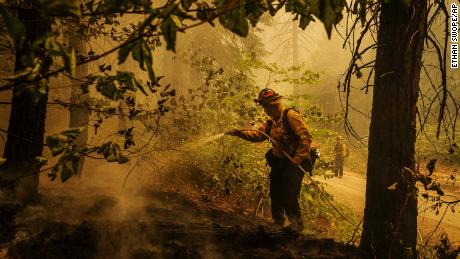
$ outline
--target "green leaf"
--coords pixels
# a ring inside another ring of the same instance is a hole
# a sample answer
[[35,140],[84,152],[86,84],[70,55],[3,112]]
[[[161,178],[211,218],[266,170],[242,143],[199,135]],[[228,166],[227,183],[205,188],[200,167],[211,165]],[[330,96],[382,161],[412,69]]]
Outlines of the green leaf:
[[445,193],[444,192],[441,188],[442,187],[438,187],[436,190],[437,194],[441,196],[444,196]]
[[268,1],[268,7],[269,13],[272,17],[273,16],[277,13],[278,9],[273,6],[273,1]]
[[121,153],[121,149],[119,145],[118,144],[111,141],[106,143],[105,143],[100,147],[98,148],[97,153],[103,155],[105,159],[109,162],[113,162],[118,161],[120,164],[120,159],[122,162],[126,160],[125,159]]
[[430,177],[424,176],[420,178],[420,181],[423,185],[426,190],[427,188],[427,186],[432,182],[432,178]]
[[67,130],[61,132],[60,134],[71,138],[76,139],[81,132],[83,132],[84,128],[85,127],[78,127],[76,128],[71,128]]
[[134,41],[122,47],[118,52],[118,64],[120,64],[124,63],[129,55],[129,54],[132,50],[136,44],[136,41]]
[[251,25],[255,27],[257,23],[262,15],[268,8],[267,3],[263,1],[248,1],[245,6],[246,12],[246,17],[251,23]]
[[361,23],[362,26],[364,27],[366,23],[366,10],[367,0],[360,0],[360,6],[361,4],[359,15]]
[[219,16],[219,22],[227,29],[239,35],[239,36],[246,37],[248,34],[249,30],[249,26],[247,21],[245,17],[245,11],[243,8],[239,8]]
[[68,139],[67,138],[67,137],[60,134],[55,134],[57,135],[48,136],[46,139],[46,143],[48,146],[53,156],[55,156],[61,154],[67,146]]
[[196,14],[196,16],[199,20],[203,21],[207,21],[210,25],[214,27],[215,25],[213,21],[212,20],[215,13],[213,10],[208,10],[209,6],[206,2],[203,2],[198,4],[198,10]]
[[441,186],[439,182],[434,182],[429,186],[428,190],[436,191],[437,194],[441,196],[445,195],[444,194],[444,192],[441,188]]
[[101,64],[103,65],[98,66],[99,71],[103,73],[106,71],[112,71],[112,65],[108,65],[108,66],[105,64]]
[[437,160],[438,159],[431,159],[427,165],[426,164],[426,168],[430,171],[429,172],[430,177],[433,173],[434,172]]
[[64,64],[66,71],[68,72],[71,77],[75,77],[76,73],[76,58],[74,49],[70,49],[72,50],[69,52],[65,52],[63,56]]
[[107,153],[106,151],[106,154],[104,154],[107,161],[112,162],[118,161],[121,149],[120,148],[117,144],[113,143],[112,144],[109,148]]
[[132,56],[134,59],[134,60],[138,61],[139,65],[142,70],[145,70],[143,50],[142,42],[143,40],[141,39],[137,41],[136,42],[136,43],[131,51],[132,51]]
[[125,46],[120,49],[118,58],[119,64],[124,63],[130,53],[130,51],[134,60],[138,61],[140,68],[145,71],[146,70],[148,71],[149,77],[152,81],[156,81],[155,76],[153,69],[153,57],[151,49],[146,41],[142,38],[141,38]]
[[189,9],[193,2],[193,0],[182,0],[182,8],[183,6],[185,10]]
[[75,16],[79,17],[81,15],[79,5],[79,1],[69,0],[40,0],[40,8],[43,13],[50,16]]
[[66,181],[74,175],[75,173],[70,163],[67,162],[62,164],[61,173],[61,181],[64,182]]
[[167,50],[171,50],[175,52],[176,37],[178,29],[178,26],[177,26],[175,21],[170,16],[164,20],[160,26],[160,29],[167,44]]
[[125,156],[121,155],[120,156],[118,160],[118,163],[121,164],[125,163],[129,161],[129,158]]
[[10,13],[9,12],[3,4],[0,4],[0,14],[5,24],[7,29],[10,36],[13,40],[15,44],[16,48],[18,48],[21,46],[25,36],[26,31],[25,27],[21,21],[15,16]]
[[36,158],[35,156],[35,161],[39,163],[39,165],[44,165],[48,163],[48,159],[42,156],[37,156]]
[[185,10],[189,9],[193,1],[194,0],[182,0],[182,6]]
[[329,38],[331,37],[332,29],[333,25],[334,25],[341,21],[343,17],[342,12],[346,4],[345,0],[310,0],[310,12],[320,19],[324,25]]
[[142,23],[139,27],[138,32],[140,34],[142,34],[147,26],[151,26],[152,25],[152,21],[158,16],[158,11],[155,9],[153,9],[150,14]]
[[151,49],[147,43],[146,41],[142,40],[141,44],[142,62],[142,67],[145,71],[144,67],[144,63],[145,63],[145,67],[148,72],[148,73],[150,80],[155,81],[156,81],[156,79],[153,68],[153,57]]
[[51,173],[48,173],[48,177],[49,177],[51,181],[54,181],[60,168],[62,167],[61,164],[59,164],[52,168],[53,169],[49,172]]
[[118,90],[113,80],[104,80],[102,79],[98,81],[96,85],[96,90],[106,97],[113,100],[117,100],[121,98],[122,97],[122,93]]
[[148,95],[144,88],[142,83],[135,78],[133,78],[133,80],[136,86],[143,94],[147,96]]
[[304,30],[308,25],[310,22],[311,21],[310,16],[301,15],[299,23],[299,27]]
[[351,10],[351,13],[356,15],[357,14],[358,14],[359,7],[360,1],[355,1]]
[[121,91],[124,92],[127,90],[134,91],[138,90],[137,89],[134,84],[136,84],[134,82],[135,78],[133,73],[131,72],[127,72],[117,71],[117,73],[116,77],[121,88]]
[[82,159],[82,155],[81,155],[78,153],[74,153],[72,156],[71,162],[73,173],[73,174],[77,174],[79,170],[81,167],[83,161]]
[[310,11],[310,7],[306,3],[304,0],[288,0],[285,6],[286,12],[291,12],[295,14],[307,16],[305,15],[309,15]]

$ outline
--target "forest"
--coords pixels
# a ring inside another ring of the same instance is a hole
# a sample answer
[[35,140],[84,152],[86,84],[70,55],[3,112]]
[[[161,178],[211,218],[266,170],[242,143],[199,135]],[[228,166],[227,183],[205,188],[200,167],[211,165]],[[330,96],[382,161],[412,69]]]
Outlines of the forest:
[[63,0],[0,0],[0,139],[0,258],[397,258],[458,258],[460,253],[460,190],[458,178],[460,166],[457,120],[460,109],[460,71],[458,67],[458,0]]

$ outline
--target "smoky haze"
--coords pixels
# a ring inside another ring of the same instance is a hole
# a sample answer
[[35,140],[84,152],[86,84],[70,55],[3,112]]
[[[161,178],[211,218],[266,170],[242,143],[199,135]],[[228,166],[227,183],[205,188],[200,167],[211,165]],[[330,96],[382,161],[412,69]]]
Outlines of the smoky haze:
[[[169,110],[162,116],[158,115],[158,102],[163,98],[160,92],[146,96],[139,92],[135,93],[137,109],[153,112],[138,120],[131,120],[125,116],[111,116],[106,118],[96,112],[90,112],[87,145],[96,146],[109,139],[124,143],[118,132],[133,128],[135,145],[126,151],[131,160],[126,164],[108,163],[103,159],[86,158],[81,175],[73,177],[64,183],[50,180],[45,170],[40,176],[40,192],[43,196],[42,204],[28,208],[19,215],[19,223],[31,225],[42,220],[64,222],[70,224],[83,224],[87,221],[96,222],[96,232],[104,237],[97,245],[98,256],[103,258],[118,253],[128,258],[137,248],[157,252],[158,248],[151,246],[143,228],[155,222],[165,220],[164,215],[152,207],[175,210],[166,197],[169,191],[190,191],[196,200],[219,203],[218,194],[235,195],[231,205],[240,206],[241,214],[248,215],[247,210],[256,210],[265,203],[259,198],[238,197],[238,188],[230,189],[228,182],[240,181],[223,174],[231,171],[226,166],[231,165],[238,169],[249,163],[259,174],[251,184],[260,184],[267,179],[263,155],[266,147],[262,145],[248,148],[250,157],[235,161],[244,152],[243,143],[223,135],[225,131],[238,127],[254,127],[266,119],[261,109],[253,104],[252,100],[263,87],[271,87],[282,95],[289,104],[298,96],[305,96],[305,102],[319,108],[321,118],[329,116],[337,119],[307,121],[326,161],[333,161],[333,147],[336,135],[343,135],[351,153],[345,167],[346,172],[359,175],[357,192],[364,192],[367,157],[367,145],[372,103],[372,85],[366,91],[366,81],[369,77],[370,69],[362,69],[360,78],[353,77],[349,101],[348,125],[357,133],[358,141],[345,130],[344,114],[347,97],[342,86],[338,87],[352,56],[349,44],[343,44],[349,23],[340,23],[329,40],[322,24],[314,21],[303,31],[289,14],[281,13],[274,17],[263,16],[257,28],[251,28],[248,38],[241,38],[225,30],[219,25],[212,27],[206,24],[178,34],[176,52],[167,51],[165,41],[160,38],[154,51],[154,66],[157,76],[163,76],[160,84],[176,91],[166,103]],[[69,127],[69,108],[61,106],[58,102],[70,102],[72,83],[67,77],[51,78],[45,135],[55,134]],[[131,71],[145,82],[149,77],[130,56],[124,64],[118,65],[116,53],[88,65],[88,73],[97,73],[103,64],[112,66],[112,71]],[[276,73],[265,68],[265,64],[275,64],[278,68],[287,70],[291,67],[301,67],[290,76],[297,77],[305,70],[319,75],[318,80],[298,86],[294,81],[276,81]],[[0,129],[7,129],[10,109],[11,92],[0,92]],[[101,37],[87,42],[86,49],[99,53],[110,50],[117,42]],[[90,89],[89,96],[103,107],[113,107],[125,112],[129,109],[124,102],[107,101],[94,89]],[[243,92],[246,99],[241,102],[222,97],[222,88]],[[139,21],[141,17],[128,15],[123,18],[120,28]],[[364,201],[362,196],[353,201],[362,205],[351,206],[355,214],[362,214]],[[1,72],[12,73],[14,62],[0,63]],[[58,160],[46,148],[43,156],[49,159],[48,167],[54,165]],[[216,191],[208,194],[204,181],[211,179]],[[0,55],[13,61],[13,54],[0,46]],[[179,220],[197,214],[180,210],[176,216]],[[375,51],[371,50],[362,57],[365,63],[373,59]],[[254,110],[245,110],[238,115],[235,111],[240,106],[254,106]],[[0,142],[0,158],[3,154],[6,137],[3,133]],[[209,239],[209,256],[219,249]],[[369,36],[362,41],[363,46],[373,45],[373,39]],[[217,93],[214,103],[208,100],[208,92]],[[55,204],[54,210],[46,210],[46,204]],[[422,78],[422,85],[427,86],[428,78]],[[257,55],[247,63],[247,55]],[[227,102],[228,106],[224,109],[217,105]],[[134,225],[127,225],[126,221],[135,221]],[[165,193],[153,193],[157,188]],[[216,170],[215,176],[210,173],[210,169]],[[355,35],[360,33],[359,25]],[[132,235],[120,234],[124,231]],[[69,40],[62,36],[61,41]]]

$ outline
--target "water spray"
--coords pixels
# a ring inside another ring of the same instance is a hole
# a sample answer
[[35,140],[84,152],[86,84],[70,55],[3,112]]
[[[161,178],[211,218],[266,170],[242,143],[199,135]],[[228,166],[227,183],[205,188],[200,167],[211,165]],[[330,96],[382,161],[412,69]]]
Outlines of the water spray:
[[208,143],[216,140],[224,136],[226,134],[224,133],[221,133],[217,134],[203,138],[191,143],[187,144],[184,145],[179,148],[179,150],[183,150],[185,151],[192,150],[196,148],[204,145]]

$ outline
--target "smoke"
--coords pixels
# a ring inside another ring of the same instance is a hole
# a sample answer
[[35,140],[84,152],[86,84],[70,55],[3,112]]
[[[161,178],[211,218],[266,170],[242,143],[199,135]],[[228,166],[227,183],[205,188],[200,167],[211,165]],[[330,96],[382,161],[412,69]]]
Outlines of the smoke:
[[[174,210],[169,202],[161,199],[153,201],[150,195],[153,189],[168,188],[183,188],[181,181],[188,181],[187,177],[201,175],[200,167],[189,164],[183,169],[182,158],[191,152],[223,137],[222,133],[193,140],[170,150],[159,150],[137,157],[132,158],[131,162],[122,165],[99,160],[86,159],[82,176],[72,178],[64,183],[59,181],[51,182],[44,173],[40,178],[40,186],[41,200],[35,205],[26,207],[16,218],[17,224],[27,226],[30,230],[30,236],[41,232],[48,223],[61,222],[74,226],[88,224],[98,234],[97,241],[98,257],[126,257],[138,250],[150,251],[150,254],[159,253],[157,247],[152,246],[148,236],[154,235],[153,225],[161,213],[157,210],[152,213],[152,207]],[[325,35],[317,45],[302,44],[311,48],[310,52],[302,51],[301,61],[306,61],[315,73],[325,71],[331,83],[347,57],[344,53],[337,54],[340,48],[332,47],[340,45],[335,38],[334,44],[326,39],[326,34],[318,32],[319,25],[314,25],[313,35]],[[170,82],[177,91],[178,96],[187,94],[187,90],[201,83],[190,86],[190,82],[199,82],[198,75],[190,63],[185,62],[180,56],[159,49],[155,51],[158,75],[165,75],[165,85]],[[216,58],[226,71],[233,69],[234,61],[230,59],[233,54],[220,46],[212,46],[213,42],[221,42],[221,39],[213,40],[208,38],[221,37],[223,33],[218,34],[214,29],[209,34],[210,28],[207,27],[188,32],[178,40],[178,50],[184,53],[190,45],[203,46],[207,53]],[[47,119],[47,133],[54,133],[68,127],[68,109],[53,108]],[[96,138],[90,129],[90,138],[94,143],[117,131],[117,121],[110,120],[104,122]],[[268,36],[263,39],[268,50],[281,42],[269,38],[277,30],[272,28],[270,33],[263,33]],[[133,60],[129,59],[120,69],[125,71],[133,69],[135,73],[140,72]],[[62,95],[70,97],[69,89],[61,89],[50,95],[50,100]],[[173,215],[182,220],[187,216],[192,217],[194,214],[181,211]],[[279,62],[282,67],[292,65],[287,63],[289,59],[269,60]],[[267,75],[264,75],[256,81],[261,86],[267,82]],[[107,63],[116,64],[116,55],[109,57]],[[335,97],[333,108],[338,110],[339,101]],[[151,98],[139,98],[139,103],[148,102]],[[94,42],[105,47],[106,43],[99,40]],[[90,72],[96,71],[99,64],[95,64]],[[336,95],[336,89],[330,86],[334,90],[330,92]],[[327,44],[326,49],[319,47]],[[165,140],[158,139],[160,143]],[[271,30],[267,26],[266,31]],[[126,181],[126,187],[122,188]]]

